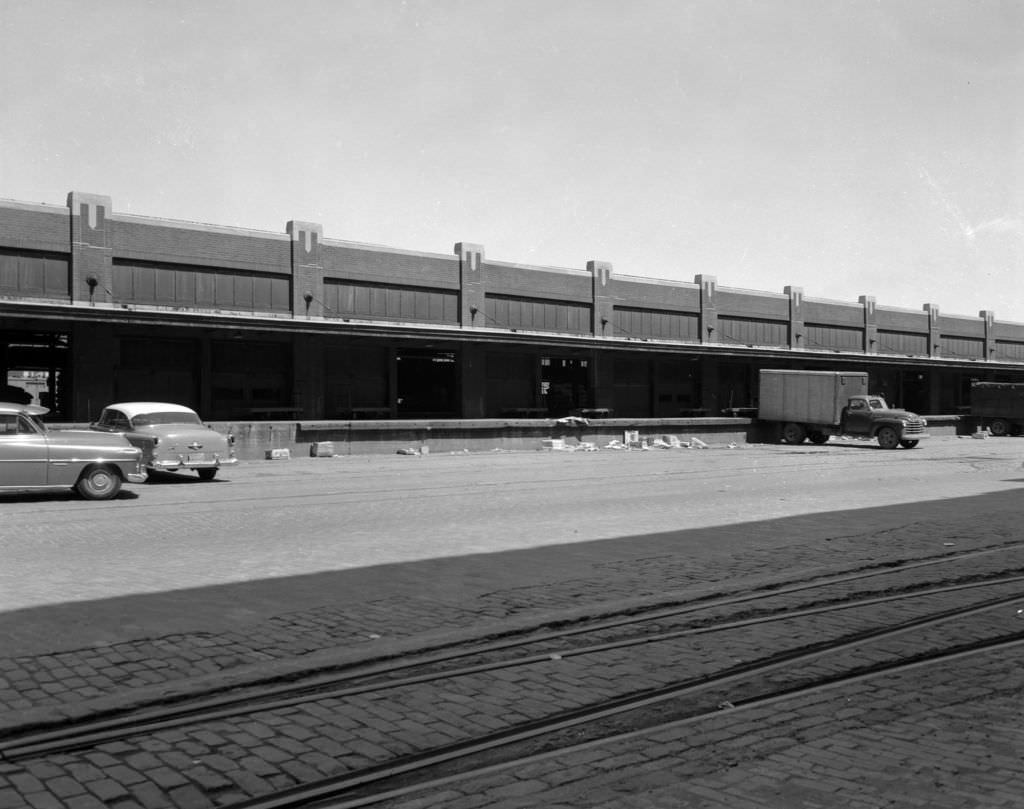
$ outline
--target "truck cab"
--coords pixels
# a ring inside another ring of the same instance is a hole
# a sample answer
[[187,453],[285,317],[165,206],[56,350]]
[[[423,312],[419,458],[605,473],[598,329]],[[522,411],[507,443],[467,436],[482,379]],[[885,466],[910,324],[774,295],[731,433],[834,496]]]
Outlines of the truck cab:
[[884,398],[878,395],[857,395],[851,397],[843,410],[840,425],[840,432],[848,435],[875,437],[883,448],[893,448],[900,446],[907,448],[915,447],[920,439],[928,437],[926,431],[926,420],[913,413],[899,408],[890,408]]
[[842,429],[846,432],[859,435],[864,434],[871,434],[872,411],[886,411],[890,408],[881,396],[855,396],[850,399],[842,414]]

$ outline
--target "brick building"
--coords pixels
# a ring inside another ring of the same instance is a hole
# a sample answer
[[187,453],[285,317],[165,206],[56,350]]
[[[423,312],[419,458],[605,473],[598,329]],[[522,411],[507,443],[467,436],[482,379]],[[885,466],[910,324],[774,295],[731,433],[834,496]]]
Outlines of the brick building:
[[895,404],[925,413],[955,413],[969,403],[970,380],[1024,381],[1024,325],[996,321],[991,311],[972,316],[945,314],[926,302],[920,311],[879,306],[871,295],[849,303],[810,298],[794,286],[777,293],[727,288],[707,274],[685,283],[615,275],[609,262],[587,261],[585,270],[531,266],[489,259],[482,245],[459,242],[450,256],[324,238],[321,225],[291,220],[281,234],[117,214],[109,197],[71,192],[65,206],[0,202],[0,373],[46,380],[36,395],[58,421],[88,421],[112,400],[180,401],[213,420],[464,419],[554,416],[596,409],[635,419],[707,415],[756,405],[756,374],[761,367],[868,370],[874,388]]

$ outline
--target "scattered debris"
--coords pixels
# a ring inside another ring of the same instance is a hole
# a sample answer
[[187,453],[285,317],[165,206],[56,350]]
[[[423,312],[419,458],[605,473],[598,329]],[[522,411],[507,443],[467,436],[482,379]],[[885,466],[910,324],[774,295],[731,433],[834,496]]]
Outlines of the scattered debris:
[[571,452],[578,451],[597,451],[597,446],[591,442],[585,442],[574,439],[556,438],[558,439],[546,439],[542,440],[542,448],[546,450],[557,451],[567,451]]
[[695,448],[704,449],[708,447],[708,444],[704,442],[700,439],[696,437],[691,437],[690,445]]
[[286,448],[279,448],[275,449],[266,450],[265,459],[268,460],[289,460],[291,456],[290,453],[290,449]]
[[561,426],[589,426],[589,421],[585,418],[577,416],[566,416],[554,420],[554,423]]
[[972,434],[972,438],[977,439],[987,439],[991,434],[987,428],[984,429],[980,428]]

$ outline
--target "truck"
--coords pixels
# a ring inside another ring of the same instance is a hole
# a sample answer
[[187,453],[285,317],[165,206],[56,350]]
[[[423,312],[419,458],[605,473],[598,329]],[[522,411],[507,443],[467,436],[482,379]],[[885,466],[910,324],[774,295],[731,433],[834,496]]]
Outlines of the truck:
[[970,394],[970,414],[978,420],[978,427],[987,429],[992,436],[1019,435],[1024,425],[1024,383],[984,382],[972,382]]
[[882,449],[915,448],[921,440],[928,437],[926,419],[906,410],[889,407],[882,395],[868,393],[868,373],[862,372],[804,371],[800,370],[761,370],[759,381],[758,420],[777,424],[786,443],[799,444],[807,439],[816,444],[824,444],[833,434],[875,438]]

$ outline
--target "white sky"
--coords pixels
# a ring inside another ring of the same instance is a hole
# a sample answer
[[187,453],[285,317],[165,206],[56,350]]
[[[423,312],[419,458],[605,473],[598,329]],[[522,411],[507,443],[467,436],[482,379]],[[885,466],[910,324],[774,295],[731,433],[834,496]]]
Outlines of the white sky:
[[1024,321],[1024,2],[991,0],[232,0],[0,0],[0,198],[63,205],[69,190],[110,195],[116,212],[283,232],[289,218],[323,223],[325,237],[450,254],[456,241],[481,242],[491,259],[581,269],[590,258],[612,262],[616,274],[691,281],[698,272],[716,275],[720,286],[780,292],[791,283],[811,297],[851,301],[874,294],[879,304],[973,316],[987,308],[1000,320]]

